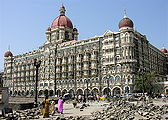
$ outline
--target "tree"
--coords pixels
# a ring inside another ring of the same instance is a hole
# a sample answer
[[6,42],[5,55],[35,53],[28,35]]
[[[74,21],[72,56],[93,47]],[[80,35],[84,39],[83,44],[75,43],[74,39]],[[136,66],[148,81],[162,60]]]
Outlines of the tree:
[[158,92],[160,92],[161,88],[161,86],[162,85],[158,84],[160,76],[161,78],[162,76],[156,73],[145,73],[147,74],[142,74],[138,76],[135,82],[136,88],[137,89],[144,93],[145,92],[149,93],[150,94]]

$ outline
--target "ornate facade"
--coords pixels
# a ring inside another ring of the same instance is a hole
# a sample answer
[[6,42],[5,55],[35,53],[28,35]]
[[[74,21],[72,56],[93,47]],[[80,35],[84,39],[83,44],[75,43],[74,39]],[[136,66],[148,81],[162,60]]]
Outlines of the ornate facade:
[[7,51],[4,56],[4,73],[5,77],[4,86],[9,88],[10,94],[15,95],[33,95],[35,86],[35,72],[34,59],[41,60],[41,66],[39,67],[38,82],[38,94],[42,96],[45,92],[51,95],[62,95],[68,92],[71,94],[91,94],[93,95],[97,93],[108,94],[114,95],[115,94],[121,94],[125,93],[126,89],[130,92],[135,91],[134,84],[135,79],[138,74],[139,69],[143,70],[143,72],[156,72],[164,75],[168,74],[168,62],[167,51],[165,48],[161,51],[149,43],[145,35],[143,35],[135,30],[133,29],[134,24],[132,20],[128,18],[125,14],[123,19],[119,22],[119,31],[117,32],[107,31],[102,35],[82,40],[78,40],[78,31],[73,25],[70,19],[65,16],[65,8],[63,5],[60,9],[60,15],[53,21],[51,25],[46,31],[46,42],[36,50],[23,54],[14,56],[10,51]]

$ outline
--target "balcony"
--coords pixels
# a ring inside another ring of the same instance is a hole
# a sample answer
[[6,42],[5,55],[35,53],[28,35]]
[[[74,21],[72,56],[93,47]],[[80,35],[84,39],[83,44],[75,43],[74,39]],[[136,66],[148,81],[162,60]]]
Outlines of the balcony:
[[87,66],[83,67],[83,70],[89,70],[89,66],[85,67]]
[[91,69],[97,69],[97,65],[93,65],[92,64]]
[[63,65],[67,64],[66,61],[63,61],[62,64]]
[[92,55],[91,60],[97,60],[97,56],[93,56]]
[[89,57],[88,56],[84,56],[83,59],[83,61],[89,61]]
[[62,72],[66,72],[67,70],[66,69],[62,69]]

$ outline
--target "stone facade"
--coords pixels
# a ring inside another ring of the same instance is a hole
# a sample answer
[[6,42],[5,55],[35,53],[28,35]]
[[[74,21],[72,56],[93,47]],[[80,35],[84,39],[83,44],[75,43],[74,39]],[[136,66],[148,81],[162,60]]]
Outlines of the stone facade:
[[81,40],[78,40],[78,30],[74,28],[69,18],[65,17],[65,8],[63,5],[60,10],[60,16],[54,20],[52,24],[46,31],[46,42],[36,50],[23,54],[15,56],[11,53],[5,54],[4,59],[4,73],[5,77],[4,86],[9,87],[10,95],[34,95],[35,81],[35,72],[34,59],[41,60],[41,65],[39,69],[38,84],[38,94],[42,96],[45,92],[51,95],[62,95],[68,92],[71,94],[90,94],[95,95],[96,93],[109,94],[113,95],[118,94],[122,94],[126,92],[126,87],[131,93],[134,89],[134,83],[135,79],[138,74],[139,68],[145,72],[156,72],[164,75],[168,74],[168,69],[167,64],[168,57],[166,57],[167,53],[162,52],[152,45],[149,42],[145,36],[133,29],[133,23],[130,19],[125,16],[124,17],[119,24],[119,32],[106,31],[103,35]]

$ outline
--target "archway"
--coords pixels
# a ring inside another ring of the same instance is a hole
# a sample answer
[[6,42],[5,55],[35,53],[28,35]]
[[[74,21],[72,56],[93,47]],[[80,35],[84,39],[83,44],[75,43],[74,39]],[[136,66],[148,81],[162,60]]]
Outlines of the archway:
[[25,94],[23,90],[21,94],[23,97]]
[[164,94],[168,95],[168,87],[164,87]]
[[103,96],[104,95],[110,96],[111,94],[111,89],[109,88],[104,88],[103,92]]
[[14,91],[14,96],[16,96],[18,94],[17,91]]
[[53,90],[50,90],[49,92],[49,96],[53,96],[53,92],[54,94]]
[[39,92],[39,96],[42,96],[44,94],[43,90],[40,90]]
[[33,96],[34,94],[34,90],[31,90],[30,95]]
[[90,94],[90,90],[89,89],[85,89],[84,91],[84,95],[87,96],[91,95]]
[[9,94],[12,95],[12,91],[10,91]]
[[62,92],[62,96],[67,93],[67,90],[65,88]]
[[130,89],[130,88],[127,84],[124,88],[124,92],[127,93],[129,93]]
[[119,87],[115,87],[113,90],[113,96],[117,96],[121,95],[121,89]]
[[48,96],[48,91],[49,90],[45,89],[44,94],[44,96]]
[[75,93],[73,89],[70,89],[69,92],[69,93],[72,97]]
[[26,93],[26,95],[29,95],[29,90],[27,90]]
[[77,95],[83,95],[83,90],[82,89],[78,89],[76,92]]
[[57,96],[61,96],[61,90],[57,90]]
[[94,96],[99,93],[99,92],[98,88],[94,88],[94,90],[93,88],[91,92],[92,94]]
[[20,89],[18,92],[18,96],[22,95],[21,94]]

